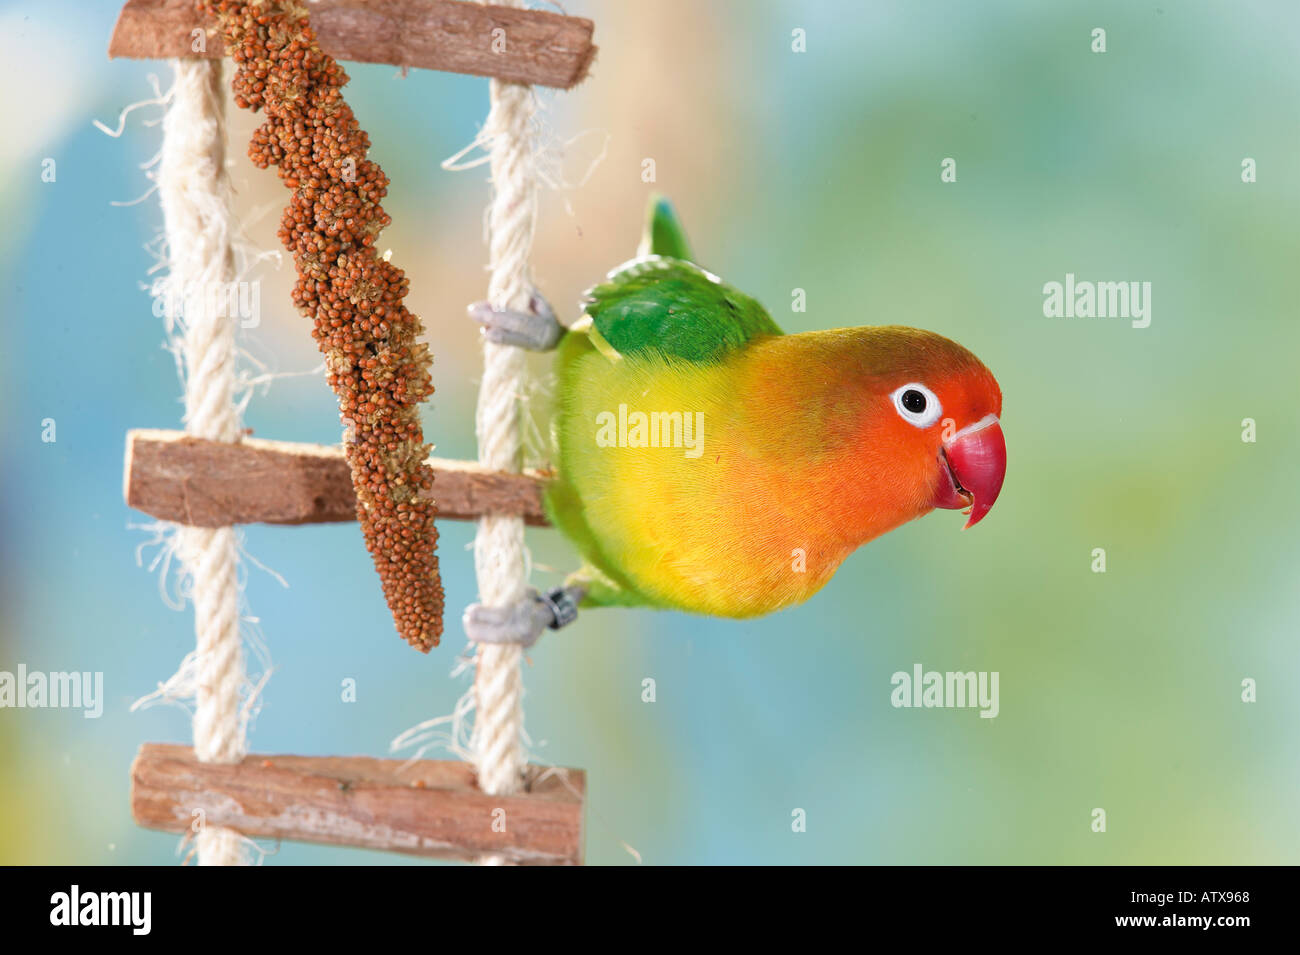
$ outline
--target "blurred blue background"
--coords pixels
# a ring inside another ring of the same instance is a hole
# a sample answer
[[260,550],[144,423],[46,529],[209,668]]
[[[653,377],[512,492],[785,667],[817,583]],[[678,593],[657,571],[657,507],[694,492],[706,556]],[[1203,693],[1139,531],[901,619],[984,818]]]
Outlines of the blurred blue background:
[[[1292,481],[1300,469],[1297,304],[1300,8],[1291,3],[605,3],[571,0],[566,11],[594,18],[600,53],[590,79],[572,93],[545,95],[557,179],[570,185],[545,194],[533,261],[544,294],[572,315],[581,291],[634,251],[647,192],[673,196],[704,264],[764,302],[787,330],[895,322],[934,329],[971,347],[1000,378],[1011,466],[997,509],[970,534],[942,511],[870,544],[808,605],[744,624],[640,611],[596,610],[530,652],[526,719],[537,759],[589,771],[588,862],[646,863],[1297,863],[1299,550]],[[0,353],[0,669],[103,671],[107,704],[98,721],[71,710],[0,709],[0,863],[174,863],[178,838],[136,829],[128,813],[128,764],[141,741],[188,741],[188,714],[173,706],[128,713],[192,648],[191,615],[167,609],[135,550],[150,537],[122,502],[122,450],[128,428],[180,426],[179,385],[143,284],[161,217],[155,198],[120,208],[149,187],[140,167],[160,146],[155,109],[133,113],[120,140],[92,128],[171,80],[168,64],[106,59],[117,3],[47,0],[0,4],[5,133],[0,139],[0,274],[4,338]],[[388,740],[422,719],[450,713],[468,678],[450,679],[460,635],[425,658],[397,639],[356,525],[245,529],[246,549],[290,586],[247,564],[247,600],[275,663],[250,739],[254,752],[386,755]],[[409,306],[424,319],[436,366],[425,431],[441,456],[472,458],[478,334],[462,310],[484,292],[486,169],[447,173],[438,164],[473,139],[486,113],[487,80],[350,63],[348,96],[392,184],[383,243],[413,278]],[[337,443],[335,399],[319,375],[280,378],[253,398],[245,420],[259,437]],[[307,372],[320,362],[306,322],[290,307],[290,264],[263,272],[263,321],[242,343],[274,372]],[[915,665],[1000,672],[1000,711],[892,708],[890,675]],[[1043,317],[1042,286],[1070,272],[1082,279],[1152,282],[1152,323]],[[248,234],[270,250],[285,190],[243,155],[254,118],[231,108],[231,168]],[[475,598],[468,524],[442,523],[441,555],[451,618]],[[554,531],[530,531],[538,585],[555,583],[576,558]],[[272,863],[411,862],[403,857],[283,843]],[[939,181],[943,158],[957,159],[957,182]],[[1091,52],[1093,27],[1107,29],[1107,53]],[[1258,702],[1242,702],[1242,680],[1258,681]],[[345,678],[357,680],[357,702],[339,701]],[[1256,419],[1258,441],[1242,442],[1242,419]],[[1242,183],[1244,158],[1257,161],[1258,182]],[[807,312],[790,311],[794,288],[807,291]],[[1106,549],[1107,573],[1093,573],[1093,548]],[[657,702],[642,703],[643,679],[656,680]],[[806,810],[807,832],[792,832],[792,810]],[[1094,808],[1107,810],[1107,832],[1092,831]],[[793,29],[806,30],[807,52],[792,51]],[[643,159],[655,159],[656,183],[642,182]],[[43,159],[56,160],[57,180],[41,181]],[[40,440],[45,418],[56,420],[57,441]]]

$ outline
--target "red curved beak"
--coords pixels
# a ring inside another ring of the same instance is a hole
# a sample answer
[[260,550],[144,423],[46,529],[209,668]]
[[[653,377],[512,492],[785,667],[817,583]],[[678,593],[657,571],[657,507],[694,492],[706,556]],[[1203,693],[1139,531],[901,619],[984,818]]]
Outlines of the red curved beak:
[[996,415],[987,415],[977,423],[961,430],[941,447],[940,457],[946,468],[950,480],[940,487],[933,502],[935,507],[955,509],[968,507],[969,521],[964,525],[967,529],[982,520],[996,501],[1005,478],[1006,458],[1005,439]]

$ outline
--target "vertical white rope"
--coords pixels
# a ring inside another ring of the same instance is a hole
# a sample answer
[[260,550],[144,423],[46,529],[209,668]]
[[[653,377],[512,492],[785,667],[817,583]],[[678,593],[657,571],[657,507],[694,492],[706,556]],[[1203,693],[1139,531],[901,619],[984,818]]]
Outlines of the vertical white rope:
[[[482,137],[490,142],[490,164],[494,195],[489,213],[490,303],[495,307],[527,310],[532,291],[528,262],[535,222],[537,182],[534,160],[534,116],[536,104],[532,87],[492,79],[490,86],[491,107]],[[526,759],[523,738],[521,647],[482,645],[477,649],[475,687],[476,713],[471,742],[480,785],[488,794],[509,794],[520,790]],[[521,467],[520,398],[524,382],[525,356],[519,348],[484,342],[484,372],[479,393],[476,421],[480,463],[494,469],[517,472]],[[506,606],[521,600],[527,592],[523,520],[517,517],[486,517],[479,520],[475,544],[475,560],[480,601],[486,606]],[[523,6],[521,0],[509,0],[510,5]]]
[[[164,224],[169,273],[163,284],[167,322],[179,334],[185,384],[185,424],[188,434],[231,443],[239,438],[240,422],[235,402],[236,318],[227,307],[227,290],[234,279],[233,226],[230,185],[225,170],[225,131],[220,60],[190,59],[174,61],[175,79],[171,103],[163,120],[163,142],[157,177]],[[176,546],[192,585],[195,615],[196,647],[193,662],[195,706],[192,729],[196,757],[205,762],[235,763],[247,753],[241,702],[246,679],[240,631],[236,538],[234,528],[179,527]],[[238,832],[205,825],[196,836],[199,865],[234,865],[249,862]]]

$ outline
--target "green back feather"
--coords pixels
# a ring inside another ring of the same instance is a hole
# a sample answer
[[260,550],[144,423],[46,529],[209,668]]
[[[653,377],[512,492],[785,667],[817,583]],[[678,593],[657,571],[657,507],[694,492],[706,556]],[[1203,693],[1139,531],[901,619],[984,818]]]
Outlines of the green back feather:
[[668,200],[657,197],[651,199],[642,246],[650,251],[626,263],[607,275],[607,281],[587,291],[583,307],[600,339],[598,347],[606,344],[624,356],[647,349],[688,361],[706,363],[719,361],[731,351],[760,336],[783,334],[761,304],[688,260],[690,253],[685,234]]
[[692,362],[707,363],[721,361],[726,354],[759,336],[783,334],[761,304],[689,262],[654,255],[630,262],[611,273],[606,282],[588,291],[583,307],[600,336],[615,350],[623,355],[649,350]]

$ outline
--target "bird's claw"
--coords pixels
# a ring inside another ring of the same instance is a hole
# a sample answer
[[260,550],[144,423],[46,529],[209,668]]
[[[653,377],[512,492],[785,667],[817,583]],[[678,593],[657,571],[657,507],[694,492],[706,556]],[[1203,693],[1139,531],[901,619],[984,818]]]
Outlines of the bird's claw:
[[560,587],[543,594],[531,589],[525,597],[516,603],[505,607],[490,607],[477,603],[470,605],[464,613],[463,622],[468,637],[473,642],[487,644],[516,644],[525,648],[532,647],[546,629],[559,629],[576,620],[578,603],[583,593],[574,587]]
[[546,627],[556,630],[563,628],[576,620],[578,613],[578,605],[583,595],[582,590],[574,587],[558,587],[544,593],[537,594],[535,598],[545,605],[552,618]]
[[482,326],[484,339],[497,344],[509,345],[535,351],[548,351],[555,348],[565,330],[556,318],[553,310],[541,295],[534,291],[527,311],[496,308],[486,301],[474,303],[468,307],[468,314]]

